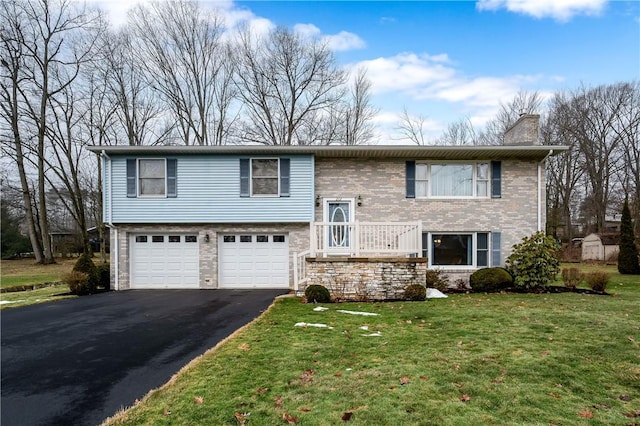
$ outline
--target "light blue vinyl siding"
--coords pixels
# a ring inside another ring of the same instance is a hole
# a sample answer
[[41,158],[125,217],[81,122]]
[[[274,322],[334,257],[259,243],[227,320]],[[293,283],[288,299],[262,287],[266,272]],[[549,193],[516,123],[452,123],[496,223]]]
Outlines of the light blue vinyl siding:
[[184,155],[186,156],[171,156],[178,159],[177,172],[177,198],[157,198],[147,197],[127,198],[126,183],[126,157],[112,156],[112,174],[111,179],[113,223],[241,223],[264,222],[270,223],[287,222],[309,222],[313,220],[314,200],[313,180],[314,176],[314,164],[312,155],[285,156],[290,159],[290,197],[282,197],[240,198],[240,175],[239,156]]

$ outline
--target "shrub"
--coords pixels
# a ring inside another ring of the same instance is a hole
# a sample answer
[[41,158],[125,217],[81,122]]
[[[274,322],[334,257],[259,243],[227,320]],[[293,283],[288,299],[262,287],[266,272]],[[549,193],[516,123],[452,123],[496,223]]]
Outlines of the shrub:
[[473,291],[478,292],[490,292],[499,291],[512,285],[513,281],[512,276],[503,268],[494,267],[492,268],[485,268],[475,271],[470,277],[470,285]]
[[443,292],[448,289],[449,280],[442,270],[428,269],[426,272],[426,277],[425,282],[426,288],[433,288]]
[[513,251],[507,260],[507,268],[514,278],[514,284],[521,289],[529,290],[542,287],[546,287],[550,282],[554,280],[559,271],[559,260],[558,255],[559,247],[556,241],[551,236],[547,236],[542,232],[536,232],[530,236],[523,238],[521,242],[513,246]]
[[329,290],[325,287],[321,285],[309,285],[305,290],[305,295],[307,302],[314,303],[328,303],[331,301],[330,294]]
[[570,288],[576,288],[579,283],[583,280],[583,275],[581,271],[577,268],[562,268],[562,279],[565,287]]
[[406,287],[404,294],[404,299],[411,301],[422,301],[426,300],[426,287],[422,285],[418,284],[413,284]]
[[63,275],[62,279],[69,287],[71,293],[77,295],[83,295],[90,294],[89,281],[89,277],[87,273],[72,270],[70,273]]
[[618,271],[622,274],[640,274],[640,265],[638,257],[638,250],[634,240],[635,238],[633,229],[633,225],[627,199],[625,199],[622,212],[620,236],[620,243],[618,257]]
[[584,274],[584,279],[589,286],[592,290],[597,292],[604,293],[607,286],[610,278],[609,274],[603,271],[594,271],[589,273]]
[[110,290],[110,264],[102,264],[96,267],[97,285],[99,287],[103,287],[105,291]]
[[88,293],[95,293],[97,288],[99,278],[97,269],[94,263],[91,258],[89,254],[82,254],[78,259],[75,264],[72,270],[76,272],[81,272],[87,274],[87,279]]

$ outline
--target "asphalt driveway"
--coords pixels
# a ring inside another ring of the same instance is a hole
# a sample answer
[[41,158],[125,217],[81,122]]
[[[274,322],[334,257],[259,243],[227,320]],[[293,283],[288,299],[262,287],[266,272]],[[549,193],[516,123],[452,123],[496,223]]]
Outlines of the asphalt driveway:
[[184,365],[260,314],[283,290],[138,290],[108,293],[2,311],[0,315],[1,329],[1,422],[2,426],[23,425],[96,425],[123,407],[127,407],[150,390],[163,384]]

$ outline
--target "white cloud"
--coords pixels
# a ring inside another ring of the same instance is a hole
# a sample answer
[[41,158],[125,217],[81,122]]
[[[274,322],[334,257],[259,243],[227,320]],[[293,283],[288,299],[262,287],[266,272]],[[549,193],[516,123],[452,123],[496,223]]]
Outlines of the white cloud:
[[475,7],[479,10],[494,10],[505,9],[511,12],[529,15],[539,19],[549,17],[562,22],[570,20],[573,16],[582,14],[589,15],[597,15],[601,13],[608,0],[478,0]]
[[345,31],[342,31],[337,34],[333,35],[328,35],[323,38],[326,42],[328,46],[331,50],[338,51],[345,51],[364,48],[366,44],[359,36],[353,33]]
[[372,82],[372,90],[374,94],[387,92],[406,91],[412,96],[412,92],[417,88],[429,86],[454,77],[455,70],[447,66],[448,59],[446,55],[440,55],[432,56],[424,54],[419,55],[414,53],[402,53],[393,57],[382,57],[358,63],[358,66],[363,66],[367,68],[367,76]]
[[345,51],[363,48],[367,45],[358,35],[350,32],[344,31],[331,35],[323,35],[320,29],[313,24],[308,23],[306,24],[297,24],[293,26],[294,31],[304,37],[311,39],[319,39],[327,45],[332,51]]

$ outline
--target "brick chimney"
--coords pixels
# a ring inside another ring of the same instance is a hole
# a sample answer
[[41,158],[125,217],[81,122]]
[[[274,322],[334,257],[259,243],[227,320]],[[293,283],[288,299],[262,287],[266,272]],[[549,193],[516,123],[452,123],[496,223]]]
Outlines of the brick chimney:
[[539,123],[540,115],[536,114],[521,114],[517,121],[505,132],[503,142],[504,145],[520,145],[524,146],[537,145],[542,145],[539,136]]

